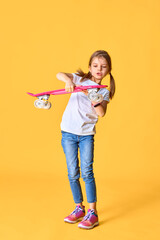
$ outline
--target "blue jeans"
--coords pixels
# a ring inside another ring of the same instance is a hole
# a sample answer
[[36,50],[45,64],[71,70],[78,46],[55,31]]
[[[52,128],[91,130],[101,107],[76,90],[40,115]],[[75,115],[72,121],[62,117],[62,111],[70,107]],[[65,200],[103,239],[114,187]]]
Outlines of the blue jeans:
[[88,203],[92,203],[97,201],[96,192],[96,187],[95,180],[93,172],[93,167],[94,145],[94,135],[82,136],[77,135],[70,133],[62,131],[62,141],[61,141],[64,153],[65,153],[67,165],[68,172],[68,176],[73,197],[75,203],[81,203],[83,200],[83,196],[79,180],[80,176],[80,171],[78,155],[78,148],[79,148],[81,164],[81,171],[82,177],[85,183],[86,192],[87,198]]

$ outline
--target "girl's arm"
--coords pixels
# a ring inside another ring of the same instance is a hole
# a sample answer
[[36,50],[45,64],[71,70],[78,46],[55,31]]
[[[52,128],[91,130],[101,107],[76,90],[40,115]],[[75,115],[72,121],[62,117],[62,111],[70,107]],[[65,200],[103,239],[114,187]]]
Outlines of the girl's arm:
[[[95,107],[94,108],[97,114],[101,117],[103,117],[106,113],[107,109],[107,105],[109,102],[104,100],[100,103],[101,104]],[[88,95],[88,91],[86,90],[82,90],[82,92],[86,95]],[[97,104],[96,102],[92,102],[92,104],[93,106]]]
[[73,75],[70,73],[66,73],[60,72],[56,75],[57,79],[58,79],[66,83],[65,86],[65,90],[68,92],[73,92],[74,90],[75,84],[73,82]]
[[[98,106],[94,108],[97,114],[101,117],[103,117],[106,113],[107,110],[107,106],[108,102],[104,100],[99,104],[101,105],[98,105]],[[93,105],[96,105],[96,102],[92,102]]]

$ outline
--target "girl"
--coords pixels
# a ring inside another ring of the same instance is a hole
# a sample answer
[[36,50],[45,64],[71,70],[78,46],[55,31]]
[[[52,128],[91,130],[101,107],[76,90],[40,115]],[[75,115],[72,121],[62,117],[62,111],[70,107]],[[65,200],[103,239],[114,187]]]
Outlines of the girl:
[[[90,229],[99,224],[98,221],[98,216],[96,206],[97,198],[96,191],[96,187],[93,169],[94,141],[95,127],[99,116],[103,117],[105,115],[109,101],[113,98],[115,91],[115,82],[111,72],[112,67],[111,64],[111,59],[108,53],[102,49],[93,53],[89,61],[89,73],[84,73],[80,68],[75,75],[75,73],[63,73],[61,72],[56,75],[57,78],[65,82],[65,90],[71,93],[76,85],[80,85],[84,86],[91,85],[100,85],[104,77],[108,74],[110,74],[110,91],[104,88],[99,89],[99,93],[103,96],[103,100],[101,103],[91,102],[87,97],[87,92],[85,91],[71,94],[68,104],[64,112],[61,123],[62,139],[62,145],[66,158],[68,172],[68,176],[73,197],[76,207],[72,213],[63,220],[66,222],[75,223],[84,218],[77,226],[81,228]],[[83,180],[84,179],[87,198],[87,202],[89,203],[89,209],[85,217],[85,208],[83,205],[83,197],[81,187],[79,180],[80,176],[80,167]],[[78,148],[79,148],[81,162],[81,166],[79,167]]]

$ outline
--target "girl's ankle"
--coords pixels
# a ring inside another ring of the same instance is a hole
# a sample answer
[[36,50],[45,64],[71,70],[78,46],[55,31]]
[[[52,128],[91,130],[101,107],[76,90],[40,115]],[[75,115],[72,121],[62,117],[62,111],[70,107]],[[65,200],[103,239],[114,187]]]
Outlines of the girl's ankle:
[[94,210],[95,214],[98,215],[98,213],[96,209],[92,208],[91,210]]
[[82,203],[78,204],[76,204],[76,206],[80,206],[83,210],[85,209]]

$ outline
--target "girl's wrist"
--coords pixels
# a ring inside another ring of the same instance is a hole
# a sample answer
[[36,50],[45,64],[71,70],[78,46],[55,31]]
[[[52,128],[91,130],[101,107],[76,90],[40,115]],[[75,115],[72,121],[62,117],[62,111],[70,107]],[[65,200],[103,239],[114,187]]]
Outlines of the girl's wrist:
[[92,106],[95,108],[101,105],[101,103],[98,103]]
[[68,76],[65,78],[65,82],[68,84],[69,82],[69,84],[73,82],[72,81]]
[[101,102],[97,103],[96,102],[92,102],[92,106],[96,108],[97,107],[101,105]]

